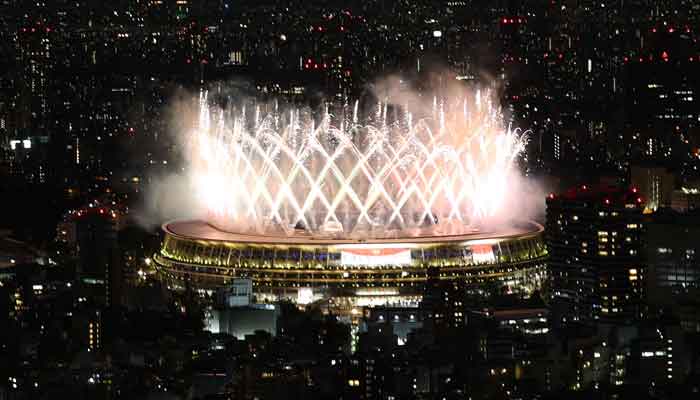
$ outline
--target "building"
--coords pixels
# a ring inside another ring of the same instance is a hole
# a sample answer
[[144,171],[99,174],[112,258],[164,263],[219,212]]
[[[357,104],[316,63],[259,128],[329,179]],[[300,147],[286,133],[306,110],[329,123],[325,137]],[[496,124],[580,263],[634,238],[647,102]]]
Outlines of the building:
[[633,186],[638,189],[639,193],[645,200],[646,207],[650,210],[656,210],[663,207],[670,207],[672,203],[674,187],[675,187],[675,176],[668,168],[661,166],[631,165],[631,182]]
[[492,304],[484,310],[485,316],[493,320],[499,328],[519,332],[525,335],[546,335],[549,331],[549,311],[539,296],[534,296],[527,299],[520,299],[515,296],[502,296],[492,300]]
[[696,187],[681,187],[681,188],[673,191],[671,195],[671,208],[676,211],[683,212],[695,210],[700,208],[700,190]]
[[217,292],[218,304],[223,307],[238,307],[247,306],[253,303],[253,291],[252,280],[248,279],[234,279],[230,286],[227,288]]
[[465,302],[466,296],[465,287],[456,281],[440,280],[440,271],[436,268],[429,268],[427,272],[428,277],[425,286],[423,298],[421,304],[421,309],[427,313],[426,318],[427,325],[433,328],[456,328],[464,326],[466,322],[466,311]]
[[365,331],[375,330],[379,327],[388,324],[392,325],[392,332],[396,335],[399,345],[403,345],[407,340],[410,333],[415,330],[422,328],[424,324],[425,312],[421,309],[413,307],[390,307],[378,306],[366,310],[364,320],[363,320]]
[[630,323],[643,315],[642,301],[645,297],[646,267],[644,263],[644,222],[643,215],[644,201],[635,188],[600,187],[592,188],[584,185],[561,194],[552,194],[547,198],[546,238],[549,254],[550,287],[555,325],[571,323],[592,324],[596,321]]
[[544,276],[544,262],[547,253],[542,238],[543,227],[533,222],[525,222],[497,232],[478,232],[459,235],[373,239],[333,239],[296,234],[292,236],[254,236],[221,231],[206,223],[195,221],[166,223],[163,227],[165,237],[161,250],[153,258],[159,271],[159,276],[173,289],[184,289],[187,281],[195,289],[211,290],[228,285],[236,278],[251,279],[259,301],[287,298],[297,301],[322,298],[328,296],[350,299],[353,305],[363,306],[384,303],[418,303],[422,297],[428,267],[434,267],[439,281],[453,281],[461,285],[477,285],[488,283],[518,291],[531,290],[538,287]]
[[650,216],[649,221],[646,225],[646,254],[648,269],[648,299],[651,304],[669,306],[678,305],[679,301],[692,293],[696,293],[700,286],[700,244],[697,239],[700,235],[700,213],[696,212],[686,213],[679,213],[672,210],[660,210]]
[[632,342],[630,348],[631,361],[627,380],[629,383],[648,384],[679,383],[683,377],[687,376],[690,358],[687,353],[681,328],[677,323],[670,323],[663,321],[653,321],[656,323],[645,323],[638,327],[639,331],[638,335]]
[[94,207],[80,212],[75,216],[76,250],[78,258],[78,274],[83,283],[96,289],[97,292],[101,292],[100,301],[107,306],[121,304],[121,298],[123,290],[122,273],[119,257],[116,220],[115,215],[100,207]]
[[86,308],[76,312],[71,320],[73,337],[81,348],[90,352],[95,352],[101,349],[103,344],[102,313],[98,310],[90,308]]
[[226,333],[242,340],[248,335],[251,335],[258,331],[264,331],[274,336],[277,332],[277,319],[279,314],[279,310],[275,305],[269,304],[250,304],[252,305],[210,310],[210,314],[207,319],[207,325],[206,329],[213,333]]
[[206,329],[213,333],[226,333],[242,340],[248,335],[252,335],[259,331],[263,331],[273,336],[277,334],[277,321],[280,311],[275,304],[258,304],[253,301],[253,285],[251,279],[234,279],[230,287],[219,290],[216,295],[216,304],[208,313],[206,323]]

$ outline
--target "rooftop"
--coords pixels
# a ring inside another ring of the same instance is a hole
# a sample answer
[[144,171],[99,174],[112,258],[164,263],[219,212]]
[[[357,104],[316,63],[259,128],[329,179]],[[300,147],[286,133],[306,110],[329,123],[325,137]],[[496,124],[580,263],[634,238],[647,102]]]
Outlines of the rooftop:
[[644,200],[636,187],[626,187],[602,185],[596,185],[592,186],[586,185],[582,185],[577,187],[571,188],[560,194],[550,193],[547,199],[548,202],[557,200],[580,201],[599,201],[605,205],[622,205],[633,204],[643,206]]

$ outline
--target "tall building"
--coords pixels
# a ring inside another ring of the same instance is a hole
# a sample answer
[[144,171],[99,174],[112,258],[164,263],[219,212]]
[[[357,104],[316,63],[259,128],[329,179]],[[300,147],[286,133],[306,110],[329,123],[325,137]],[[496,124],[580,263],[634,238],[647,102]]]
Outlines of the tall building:
[[672,195],[675,184],[675,175],[667,168],[662,166],[635,164],[631,166],[631,182],[634,187],[638,188],[640,194],[645,200],[646,209],[655,210],[661,207],[669,207],[672,203]]
[[645,295],[644,231],[643,212],[644,202],[635,189],[625,189],[613,187],[602,187],[592,188],[583,186],[558,195],[551,194],[547,200],[546,237],[549,253],[550,286],[555,324],[607,322],[630,323],[643,315],[642,301]]
[[646,254],[648,265],[648,296],[650,303],[657,305],[676,306],[690,294],[697,293],[700,286],[700,244],[697,239],[700,235],[700,215],[697,211],[683,214],[670,210],[663,210],[655,213],[647,224],[646,231]]
[[99,351],[102,347],[103,334],[102,323],[102,315],[100,311],[92,308],[86,308],[77,311],[71,321],[72,327],[72,336],[80,348],[92,352]]
[[21,67],[22,80],[17,81],[21,84],[19,88],[23,127],[43,130],[47,125],[47,119],[50,111],[49,92],[49,86],[54,65],[52,27],[47,25],[40,20],[29,20],[18,30],[16,37],[16,52],[17,62]]
[[92,208],[80,213],[75,219],[76,227],[76,245],[79,262],[78,269],[79,276],[83,283],[98,288],[103,288],[100,301],[107,306],[120,304],[122,292],[122,270],[119,260],[116,220],[113,214],[102,208]]
[[642,159],[673,161],[677,164],[692,155],[693,148],[692,143],[696,140],[698,124],[698,109],[700,85],[700,77],[697,66],[698,52],[696,34],[689,25],[680,25],[664,16],[656,21],[652,20],[647,28],[638,30],[641,43],[636,55],[626,62],[626,97],[625,106],[627,117],[627,128],[625,144],[630,155]]
[[428,277],[425,286],[423,299],[420,308],[427,313],[426,324],[433,328],[454,328],[464,326],[466,319],[466,309],[464,304],[465,298],[465,288],[456,282],[440,280],[439,275],[439,271],[435,268],[430,268],[427,272]]

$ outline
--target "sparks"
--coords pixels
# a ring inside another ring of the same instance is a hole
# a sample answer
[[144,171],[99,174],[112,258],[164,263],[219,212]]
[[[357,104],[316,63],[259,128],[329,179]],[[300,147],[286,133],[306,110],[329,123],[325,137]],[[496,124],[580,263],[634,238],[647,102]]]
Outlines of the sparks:
[[493,105],[487,93],[477,92],[472,96],[456,99],[435,98],[432,111],[419,117],[404,107],[393,106],[387,101],[379,103],[364,121],[359,115],[358,103],[343,106],[336,117],[326,106],[318,122],[298,108],[280,112],[276,103],[269,112],[265,106],[257,105],[252,113],[243,107],[237,110],[222,110],[209,102],[205,92],[200,95],[199,121],[191,137],[191,165],[198,197],[206,206],[213,224],[223,229],[247,232],[265,233],[279,228],[288,233],[300,228],[313,233],[341,233],[348,236],[373,236],[372,232],[398,230],[404,232],[431,227],[434,231],[464,229],[499,213],[509,192],[515,161],[524,148],[527,134],[504,124],[500,108]]

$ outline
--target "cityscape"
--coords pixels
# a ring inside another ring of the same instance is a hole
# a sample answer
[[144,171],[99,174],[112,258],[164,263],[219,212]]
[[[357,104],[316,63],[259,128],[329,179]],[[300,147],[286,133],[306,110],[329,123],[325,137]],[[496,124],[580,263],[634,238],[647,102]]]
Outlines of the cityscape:
[[0,0],[0,337],[0,399],[361,399],[365,400],[694,399],[700,395],[700,0],[386,0],[285,2],[281,0],[60,0],[40,1]]

